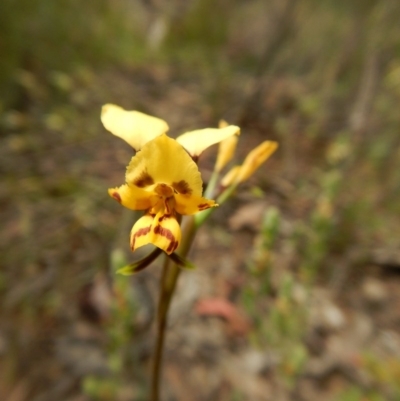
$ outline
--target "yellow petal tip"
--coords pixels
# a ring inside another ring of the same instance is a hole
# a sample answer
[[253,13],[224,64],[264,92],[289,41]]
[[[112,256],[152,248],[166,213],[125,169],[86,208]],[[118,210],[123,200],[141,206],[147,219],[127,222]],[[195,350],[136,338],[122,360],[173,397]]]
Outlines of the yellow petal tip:
[[122,203],[122,200],[120,194],[118,192],[118,188],[109,188],[108,190],[108,194],[119,203]]

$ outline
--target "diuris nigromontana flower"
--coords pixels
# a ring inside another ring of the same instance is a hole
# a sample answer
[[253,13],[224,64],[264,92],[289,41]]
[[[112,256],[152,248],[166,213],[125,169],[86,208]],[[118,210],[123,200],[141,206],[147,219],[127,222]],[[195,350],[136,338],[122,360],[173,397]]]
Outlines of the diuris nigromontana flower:
[[132,159],[127,169],[126,176],[126,184],[118,188],[110,189],[109,194],[124,206],[133,210],[146,210],[146,214],[138,220],[132,229],[130,239],[132,251],[142,246],[151,243],[164,250],[167,254],[171,254],[178,247],[181,237],[180,226],[176,218],[177,214],[190,215],[217,205],[215,201],[202,198],[202,180],[196,164],[180,144],[173,139],[163,134],[147,142]]
[[173,253],[179,245],[181,238],[181,230],[177,219],[177,215],[191,215],[208,208],[218,206],[215,201],[202,197],[202,179],[195,161],[204,149],[211,145],[241,132],[237,126],[229,126],[221,129],[213,128],[194,131],[182,135],[175,140],[165,134],[169,126],[162,120],[134,111],[126,111],[115,105],[105,105],[102,112],[102,122],[109,131],[125,140],[137,151],[127,168],[125,184],[118,188],[109,189],[109,194],[124,206],[133,210],[146,210],[145,215],[136,222],[132,229],[130,239],[131,247],[133,251],[140,247],[151,243],[169,254]]

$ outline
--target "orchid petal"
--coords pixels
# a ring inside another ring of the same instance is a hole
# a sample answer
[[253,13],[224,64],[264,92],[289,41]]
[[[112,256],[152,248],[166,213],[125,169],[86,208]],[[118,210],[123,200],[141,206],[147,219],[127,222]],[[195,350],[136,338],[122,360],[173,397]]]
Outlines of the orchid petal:
[[246,180],[274,153],[278,146],[278,143],[273,141],[265,141],[252,150],[247,156],[244,161],[236,178],[235,182],[240,183]]
[[140,218],[134,225],[131,231],[130,238],[130,243],[132,251],[134,251],[140,247],[152,243],[153,234],[152,231],[152,227],[154,216],[146,214]]
[[238,136],[232,136],[225,139],[219,143],[219,147],[216,164],[215,165],[215,170],[216,172],[220,172],[226,165],[232,159],[235,152],[238,140]]
[[209,128],[192,131],[181,135],[177,138],[177,142],[181,144],[194,159],[198,158],[202,152],[210,146],[220,142],[225,139],[234,135],[240,135],[240,128],[236,126],[231,125],[223,128]]
[[128,111],[118,106],[111,104],[107,104],[103,106],[101,114],[101,120],[105,128],[113,134],[124,140],[137,151],[143,147],[145,143],[166,132],[169,130],[168,124],[164,120],[136,111]]
[[196,164],[179,143],[165,135],[160,136],[145,144],[141,151],[136,154],[132,159],[127,169],[126,177],[126,181],[131,184],[141,187],[149,186],[158,183],[162,183],[171,187],[178,193],[189,195],[200,196],[202,192],[202,182],[200,173]]
[[158,213],[154,219],[152,229],[152,235],[153,233],[152,242],[153,244],[161,249],[169,255],[176,250],[179,245],[181,241],[181,230],[180,226],[178,222],[174,216],[164,215],[162,213]]
[[152,207],[159,201],[159,197],[155,194],[133,185],[126,184],[116,188],[110,188],[108,192],[110,196],[126,207],[133,210],[144,210],[148,209]]
[[190,196],[190,197],[180,194],[176,194],[175,197],[176,202],[175,209],[179,214],[186,215],[191,215],[199,212],[200,211],[205,210],[212,207],[217,207],[218,205],[214,200],[210,200],[199,196]]
[[131,247],[132,251],[134,251],[138,248],[148,244],[153,244],[168,254],[170,254],[176,250],[181,240],[181,231],[180,226],[175,217],[171,215],[166,215],[161,211],[155,216],[148,213],[139,219],[132,228],[130,239]]

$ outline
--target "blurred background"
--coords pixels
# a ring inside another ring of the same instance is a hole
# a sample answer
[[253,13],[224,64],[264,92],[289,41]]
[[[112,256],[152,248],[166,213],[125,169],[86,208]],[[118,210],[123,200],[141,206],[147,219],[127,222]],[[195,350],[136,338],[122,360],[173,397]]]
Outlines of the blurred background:
[[[166,119],[174,136],[192,129],[217,126],[221,118],[242,128],[236,163],[240,163],[248,151],[266,138],[280,142],[278,151],[199,232],[191,256],[198,269],[182,274],[172,309],[165,356],[163,400],[178,401],[282,401],[380,401],[400,399],[400,111],[400,6],[397,0],[267,0],[104,0],[90,1],[2,0],[0,4],[0,222],[0,399],[6,401],[147,401],[150,365],[154,334],[152,324],[155,311],[160,263],[130,278],[115,275],[115,270],[139,257],[129,252],[128,235],[137,216],[111,200],[106,188],[123,184],[125,167],[133,154],[129,146],[106,132],[99,120],[101,105],[110,102]],[[208,151],[200,163],[205,182],[212,171],[216,149]]]

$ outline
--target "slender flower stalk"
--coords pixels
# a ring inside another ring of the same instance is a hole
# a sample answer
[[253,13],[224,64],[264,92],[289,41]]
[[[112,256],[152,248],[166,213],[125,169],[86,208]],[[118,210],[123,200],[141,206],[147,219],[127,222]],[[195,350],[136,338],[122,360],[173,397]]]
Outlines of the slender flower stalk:
[[[151,383],[151,401],[159,401],[163,353],[167,324],[168,313],[180,273],[182,270],[177,264],[173,264],[171,258],[165,257],[160,284],[160,291],[157,318],[157,335],[154,355],[153,356],[153,361]],[[196,234],[196,228],[193,217],[191,216],[185,219],[182,229],[183,239],[180,248],[176,251],[181,257],[186,258]]]

